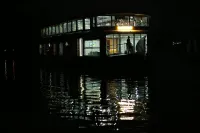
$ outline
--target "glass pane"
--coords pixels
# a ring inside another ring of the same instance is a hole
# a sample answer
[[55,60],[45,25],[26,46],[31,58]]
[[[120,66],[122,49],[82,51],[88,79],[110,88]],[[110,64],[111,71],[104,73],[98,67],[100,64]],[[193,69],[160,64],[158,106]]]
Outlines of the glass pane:
[[68,22],[68,32],[72,32],[71,31],[72,26],[71,28],[71,22]]
[[56,34],[55,33],[55,26],[53,26],[52,29],[52,35]]
[[135,26],[141,26],[141,17],[135,17],[135,22],[136,20]]
[[56,25],[56,34],[59,34],[59,25]]
[[59,46],[59,55],[63,55],[63,43],[60,43]]
[[141,34],[141,38],[147,36],[147,34]]
[[135,22],[136,24],[134,16],[130,16],[130,24],[131,26],[135,26]]
[[106,35],[106,54],[109,55],[113,53],[111,49],[111,45],[113,44],[113,34],[109,34],[111,35]]
[[143,50],[146,54],[147,52],[147,34],[141,34],[141,38],[140,41],[144,43],[142,45],[144,46]]
[[133,54],[134,52],[134,38],[133,34],[121,34],[120,39],[121,48],[121,52],[124,54]]
[[60,33],[63,33],[63,24],[60,24],[60,28],[59,26],[60,30]]
[[94,47],[100,47],[100,43],[99,40],[92,40],[88,41],[85,41],[85,48],[91,47],[89,48]]
[[112,16],[112,26],[115,26],[116,24],[115,16]]
[[135,34],[135,47],[136,47],[141,37],[140,36],[142,35],[138,34]]
[[100,54],[100,41],[98,40],[87,40],[89,41],[85,41],[84,46],[84,55],[87,56],[99,56]]
[[64,33],[68,32],[67,31],[67,23],[64,23],[63,25]]
[[115,16],[116,25],[124,26],[128,26],[129,24],[129,16]]
[[78,30],[83,30],[83,20],[79,20],[77,21],[78,25]]
[[49,35],[52,35],[52,31],[50,26],[49,29]]
[[48,28],[46,28],[46,32],[45,30],[46,35],[48,35]]
[[96,27],[96,17],[93,17],[93,27]]
[[97,16],[97,27],[106,26],[111,26],[111,16]]
[[107,35],[106,38],[106,51],[107,55],[120,54],[121,54],[120,41],[119,34],[110,34],[112,35]]
[[72,31],[76,31],[76,22],[75,19],[72,23]]
[[131,54],[135,53],[134,50],[135,52],[134,41],[134,35],[132,34],[110,34],[112,35],[107,35],[106,38],[106,47],[107,45],[106,51],[107,55],[118,55]]
[[142,17],[142,18],[141,22],[142,20],[141,26],[148,26],[148,18],[146,17]]
[[88,29],[90,29],[90,20],[91,19],[87,18],[85,20],[85,27],[86,31]]
[[84,54],[86,56],[99,56],[100,54],[100,49],[98,48],[93,48],[89,49],[85,49]]

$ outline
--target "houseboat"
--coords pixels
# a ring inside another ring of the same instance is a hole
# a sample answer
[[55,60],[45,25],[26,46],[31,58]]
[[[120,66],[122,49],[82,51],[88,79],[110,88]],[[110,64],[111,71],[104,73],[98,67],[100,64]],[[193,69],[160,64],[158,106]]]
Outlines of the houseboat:
[[106,68],[113,67],[127,68],[129,66],[134,67],[143,65],[145,67],[145,59],[148,52],[147,46],[148,42],[147,40],[150,17],[151,16],[143,14],[125,13],[118,13],[116,14],[102,14],[94,16],[89,16],[69,19],[64,22],[58,24],[52,25],[47,26],[41,29],[41,42],[39,46],[39,53],[43,62],[49,63],[53,65],[63,64],[69,66],[81,66],[81,68],[86,68],[90,67],[101,66]]

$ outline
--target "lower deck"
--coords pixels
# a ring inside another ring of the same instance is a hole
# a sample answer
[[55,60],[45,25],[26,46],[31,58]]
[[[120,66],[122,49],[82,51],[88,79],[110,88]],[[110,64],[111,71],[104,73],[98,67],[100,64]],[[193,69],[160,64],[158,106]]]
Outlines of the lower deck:
[[46,66],[50,66],[54,69],[66,69],[73,70],[78,71],[76,72],[83,71],[89,73],[103,74],[107,74],[116,75],[114,74],[123,75],[136,75],[146,74],[148,68],[147,63],[148,65],[146,57],[139,55],[126,55],[124,56],[119,56],[100,58],[96,57],[77,57],[72,59],[56,58],[46,57],[40,60],[41,61],[41,65]]
[[39,54],[42,56],[56,57],[57,56],[61,57],[64,56],[64,58],[86,57],[91,58],[89,57],[102,58],[107,57],[131,55],[136,54],[140,54],[145,56],[147,53],[147,34],[144,30],[144,32],[132,33],[126,32],[124,33],[120,32],[106,33],[103,31],[99,32],[97,32],[85,34],[74,36],[75,35],[69,36],[61,36],[56,38],[52,38],[44,40],[43,41],[40,45],[39,50]]

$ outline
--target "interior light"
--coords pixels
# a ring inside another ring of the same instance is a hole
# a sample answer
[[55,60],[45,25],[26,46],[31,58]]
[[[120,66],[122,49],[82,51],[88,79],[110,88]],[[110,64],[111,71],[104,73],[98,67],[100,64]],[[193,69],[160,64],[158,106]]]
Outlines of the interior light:
[[133,30],[133,26],[117,26],[117,30],[120,31],[129,31]]

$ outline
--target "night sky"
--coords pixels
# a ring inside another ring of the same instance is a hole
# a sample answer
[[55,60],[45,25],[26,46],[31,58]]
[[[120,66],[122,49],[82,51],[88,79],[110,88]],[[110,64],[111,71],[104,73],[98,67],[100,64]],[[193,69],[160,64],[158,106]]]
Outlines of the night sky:
[[[16,10],[12,13],[8,13],[16,18],[19,25],[23,23],[24,27],[31,26],[35,30],[39,28],[64,21],[72,16],[78,16],[94,14],[100,13],[115,12],[119,12],[123,11],[124,12],[145,13],[151,15],[154,20],[159,21],[154,24],[157,25],[165,25],[163,26],[169,25],[169,27],[176,25],[175,27],[179,26],[181,27],[185,25],[184,23],[180,23],[179,21],[188,21],[187,24],[192,25],[198,24],[197,20],[198,5],[191,1],[191,3],[175,0],[161,1],[139,0],[124,0],[120,1],[108,0],[92,0],[94,1],[88,0],[80,1],[56,0],[33,0],[31,1],[18,1],[11,5],[15,6],[13,9]],[[174,20],[170,22],[166,22],[170,20]],[[12,6],[9,8],[12,10]]]
[[120,1],[108,0],[92,0],[94,1],[88,0],[81,1],[55,0],[33,0],[31,1],[23,1],[11,2],[14,4],[10,5],[10,1],[6,3],[8,3],[9,7],[6,13],[7,19],[9,24],[12,25],[14,20],[15,26],[11,28],[13,28],[17,31],[23,33],[16,35],[21,37],[21,35],[25,33],[25,34],[30,33],[33,38],[29,39],[35,40],[36,36],[38,36],[41,27],[62,22],[71,17],[72,16],[80,16],[100,13],[124,12],[144,13],[148,14],[152,16],[153,24],[154,27],[159,27],[161,30],[163,27],[167,27],[166,29],[177,27],[181,29],[190,27],[198,25],[199,23],[197,20],[198,5],[191,1],[191,3],[180,1],[170,0],[172,1],[160,1],[138,0],[124,0]]
[[[81,16],[101,13],[124,12],[144,13],[148,14],[152,17],[152,21],[151,25],[152,29],[175,29],[179,29],[181,32],[191,28],[195,29],[199,28],[198,10],[199,10],[197,2],[191,1],[191,3],[171,0],[172,1],[160,1],[138,0],[124,0],[120,1],[108,0],[92,0],[77,1],[59,0],[38,0],[16,1],[7,1],[3,6],[7,8],[1,9],[3,14],[3,23],[8,26],[3,26],[4,32],[6,36],[6,41],[10,41],[9,45],[6,43],[3,44],[4,47],[14,47],[20,49],[18,50],[24,49],[25,45],[27,47],[27,42],[33,43],[33,47],[38,43],[38,39],[40,35],[40,29],[45,26],[62,22],[69,18],[73,16]],[[16,41],[22,44],[20,45],[15,45]],[[10,40],[10,37],[15,38]],[[27,49],[32,49],[31,46]]]

